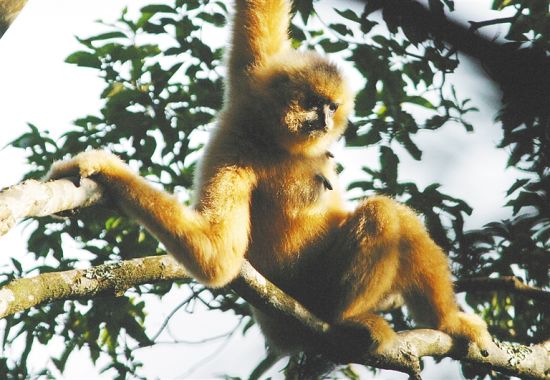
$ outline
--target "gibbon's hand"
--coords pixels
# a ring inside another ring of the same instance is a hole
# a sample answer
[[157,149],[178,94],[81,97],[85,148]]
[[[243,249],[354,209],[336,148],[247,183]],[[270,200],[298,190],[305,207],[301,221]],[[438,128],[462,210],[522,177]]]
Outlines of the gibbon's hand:
[[109,152],[101,150],[92,150],[83,152],[69,159],[55,162],[43,180],[51,180],[69,177],[76,177],[85,178],[102,173],[107,173],[116,169],[120,171],[122,169],[127,170],[126,164],[119,158],[115,155]]

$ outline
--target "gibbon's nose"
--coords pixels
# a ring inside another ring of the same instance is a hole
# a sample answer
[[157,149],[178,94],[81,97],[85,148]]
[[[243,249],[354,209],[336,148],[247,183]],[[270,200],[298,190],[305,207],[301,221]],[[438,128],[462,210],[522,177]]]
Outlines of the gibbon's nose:
[[324,112],[322,108],[321,110],[319,110],[315,111],[315,116],[312,115],[310,116],[314,116],[310,119],[305,121],[304,124],[304,131],[308,132],[325,131],[327,130],[326,122],[326,117]]
[[333,117],[334,113],[336,110],[334,107],[334,103],[330,103],[332,104],[328,104],[323,107],[323,128],[326,130],[330,130],[333,126]]

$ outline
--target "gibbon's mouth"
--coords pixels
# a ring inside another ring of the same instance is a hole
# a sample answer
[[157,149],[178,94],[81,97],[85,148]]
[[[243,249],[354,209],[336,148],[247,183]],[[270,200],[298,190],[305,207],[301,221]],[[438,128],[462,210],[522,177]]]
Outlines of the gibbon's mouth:
[[319,132],[326,132],[328,131],[327,124],[323,123],[318,120],[308,120],[304,122],[302,130],[306,133]]

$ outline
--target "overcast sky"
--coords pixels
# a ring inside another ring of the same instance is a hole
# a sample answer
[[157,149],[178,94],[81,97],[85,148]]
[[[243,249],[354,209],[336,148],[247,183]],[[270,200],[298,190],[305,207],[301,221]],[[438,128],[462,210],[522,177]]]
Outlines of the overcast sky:
[[[72,120],[87,114],[97,112],[100,106],[99,94],[104,86],[94,70],[81,68],[63,63],[66,56],[80,48],[74,36],[86,37],[100,32],[102,27],[93,21],[100,19],[108,21],[116,19],[124,6],[131,4],[132,9],[154,1],[131,0],[30,0],[22,13],[0,41],[0,102],[2,109],[0,116],[0,146],[3,146],[25,131],[27,121],[58,136],[70,127]],[[442,183],[445,191],[468,201],[476,211],[467,222],[472,229],[499,217],[505,217],[508,211],[501,207],[503,194],[514,178],[514,173],[505,170],[506,153],[493,148],[499,139],[499,129],[493,126],[495,91],[486,85],[485,81],[471,73],[472,65],[467,65],[456,78],[460,96],[471,96],[482,112],[469,118],[477,128],[475,134],[468,134],[457,128],[447,128],[445,138],[441,134],[421,133],[417,140],[425,151],[423,161],[404,160],[400,170],[401,180],[411,179],[425,186],[433,182]],[[237,337],[210,363],[199,368],[191,374],[187,372],[197,361],[218,349],[220,342],[204,345],[165,345],[139,351],[150,377],[170,378],[185,376],[202,377],[223,374],[246,376],[263,354],[263,342],[258,331],[254,330],[245,341]],[[197,315],[179,314],[174,330],[182,339],[199,340],[224,332],[236,322],[230,316],[212,312],[204,312]],[[14,149],[7,148],[0,151],[0,162],[2,166],[1,187],[17,183],[25,170],[23,155]],[[8,256],[26,260],[23,228],[16,228],[0,240],[0,264],[7,263]],[[481,18],[480,11],[488,9],[490,0],[464,0],[455,2],[460,12],[468,18],[480,20],[491,17],[486,11]],[[181,292],[164,299],[161,308],[155,302],[151,308],[151,333],[160,325],[163,318],[183,297]],[[70,361],[67,378],[97,378],[96,371],[88,361],[77,358]],[[350,169],[348,175],[357,173],[361,164],[378,163],[375,151],[357,152],[344,156],[355,169]],[[437,365],[438,377],[450,379],[459,378],[455,367]],[[38,352],[33,356],[37,363],[42,364],[45,356]],[[378,378],[396,379],[395,372]],[[431,371],[425,377],[435,376]]]

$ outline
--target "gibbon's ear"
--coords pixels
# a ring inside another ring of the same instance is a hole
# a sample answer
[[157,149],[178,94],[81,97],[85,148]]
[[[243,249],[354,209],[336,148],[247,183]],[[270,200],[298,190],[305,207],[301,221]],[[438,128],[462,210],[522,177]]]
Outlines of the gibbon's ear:
[[233,21],[233,35],[231,51],[229,55],[228,65],[230,78],[237,80],[242,78],[250,68],[266,65],[273,56],[291,48],[289,36],[290,16],[290,1],[286,0],[236,0],[236,11]]

